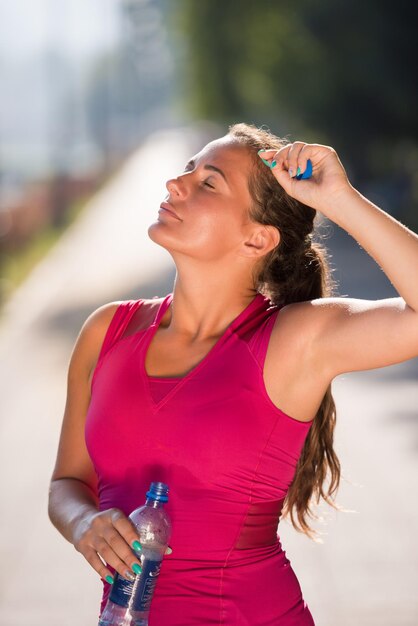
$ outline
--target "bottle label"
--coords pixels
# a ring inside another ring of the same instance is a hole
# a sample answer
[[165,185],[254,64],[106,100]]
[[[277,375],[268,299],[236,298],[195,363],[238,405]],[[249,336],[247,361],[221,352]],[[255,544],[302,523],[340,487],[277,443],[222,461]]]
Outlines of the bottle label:
[[141,574],[137,576],[136,581],[130,581],[122,577],[116,572],[109,599],[120,606],[125,607],[135,611],[149,611],[155,587],[161,568],[162,561],[145,559],[141,564],[142,570]]

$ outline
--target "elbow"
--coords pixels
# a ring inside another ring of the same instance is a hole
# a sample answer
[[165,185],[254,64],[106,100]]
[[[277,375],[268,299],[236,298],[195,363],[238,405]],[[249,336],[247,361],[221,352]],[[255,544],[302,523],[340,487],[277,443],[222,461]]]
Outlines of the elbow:
[[55,495],[55,485],[56,481],[52,479],[51,480],[49,485],[48,496],[48,503],[47,510],[49,519],[51,523],[55,526],[55,515],[54,517],[55,509],[54,505]]

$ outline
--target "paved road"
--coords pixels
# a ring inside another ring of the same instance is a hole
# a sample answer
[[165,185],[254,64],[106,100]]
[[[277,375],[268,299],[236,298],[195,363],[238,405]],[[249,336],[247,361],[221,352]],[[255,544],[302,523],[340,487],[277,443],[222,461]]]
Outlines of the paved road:
[[[0,520],[0,551],[3,565],[0,576],[0,626],[94,626],[97,620],[101,584],[96,574],[50,523],[47,516],[47,487],[54,463],[65,400],[67,366],[73,343],[84,320],[98,305],[114,300],[162,295],[171,291],[175,273],[170,255],[147,238],[147,231],[165,194],[164,182],[181,168],[190,156],[211,138],[210,131],[220,136],[225,129],[204,131],[196,128],[164,131],[149,138],[101,192],[97,194],[79,220],[23,284],[5,309],[0,325],[0,464],[0,483],[3,505]],[[344,477],[336,501],[356,513],[337,513],[322,504],[317,514],[327,515],[327,525],[315,524],[324,534],[322,546],[295,532],[288,521],[281,521],[281,540],[296,572],[318,626],[415,626],[418,621],[418,598],[416,592],[418,552],[417,528],[418,422],[418,358],[395,366],[340,376],[332,383],[338,412],[335,445],[342,464]],[[357,244],[335,226],[328,241],[342,295],[375,299],[397,295],[379,268]]]

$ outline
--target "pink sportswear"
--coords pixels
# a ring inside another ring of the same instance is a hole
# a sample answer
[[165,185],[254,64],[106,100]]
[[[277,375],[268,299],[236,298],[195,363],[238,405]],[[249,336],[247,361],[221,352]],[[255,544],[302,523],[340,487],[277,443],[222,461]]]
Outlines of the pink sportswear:
[[[171,554],[164,557],[151,605],[149,626],[314,626],[314,621],[302,594],[300,585],[277,535],[277,527],[284,499],[294,476],[297,463],[312,422],[298,421],[276,407],[268,396],[263,380],[263,366],[271,331],[280,309],[260,292],[233,321],[203,360],[184,377],[164,378],[148,376],[145,369],[146,350],[174,296],[170,293],[163,298],[152,324],[140,331],[129,332],[138,318],[143,300],[124,300],[117,308],[107,331],[93,376],[91,400],[86,421],[86,443],[97,474],[100,511],[117,506],[127,515],[145,502],[145,494],[153,480],[169,485],[169,502],[165,505],[172,521]],[[102,611],[111,585],[103,581]]]

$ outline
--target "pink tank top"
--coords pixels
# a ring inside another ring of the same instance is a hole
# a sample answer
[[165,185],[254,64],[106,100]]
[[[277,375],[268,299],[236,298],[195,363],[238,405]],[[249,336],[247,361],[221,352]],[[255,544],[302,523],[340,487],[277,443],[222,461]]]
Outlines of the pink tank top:
[[[279,308],[259,293],[231,323],[204,359],[184,377],[162,378],[148,376],[145,369],[146,351],[173,296],[171,292],[163,299],[150,326],[137,332],[127,333],[129,323],[140,310],[143,300],[127,300],[118,306],[106,334],[92,380],[92,393],[85,426],[86,444],[97,474],[100,510],[118,506],[126,515],[145,502],[145,493],[152,481],[161,481],[169,485],[169,502],[165,505],[172,521],[172,554],[165,557],[152,603],[150,626],[178,625],[173,616],[180,610],[179,625],[196,623],[239,624],[231,618],[238,602],[241,611],[246,610],[250,626],[264,623],[249,603],[245,584],[246,574],[240,582],[239,569],[275,567],[283,578],[280,589],[270,591],[262,600],[262,609],[273,624],[294,624],[283,616],[297,615],[299,624],[314,624],[302,599],[297,580],[281,547],[277,527],[285,496],[293,479],[300,454],[312,423],[298,421],[275,406],[268,396],[263,379],[263,366],[270,336]],[[206,596],[203,612],[194,606]],[[104,582],[103,608],[110,586]],[[258,576],[271,576],[265,568]],[[259,593],[266,595],[262,583]],[[229,567],[235,575],[228,578]]]

